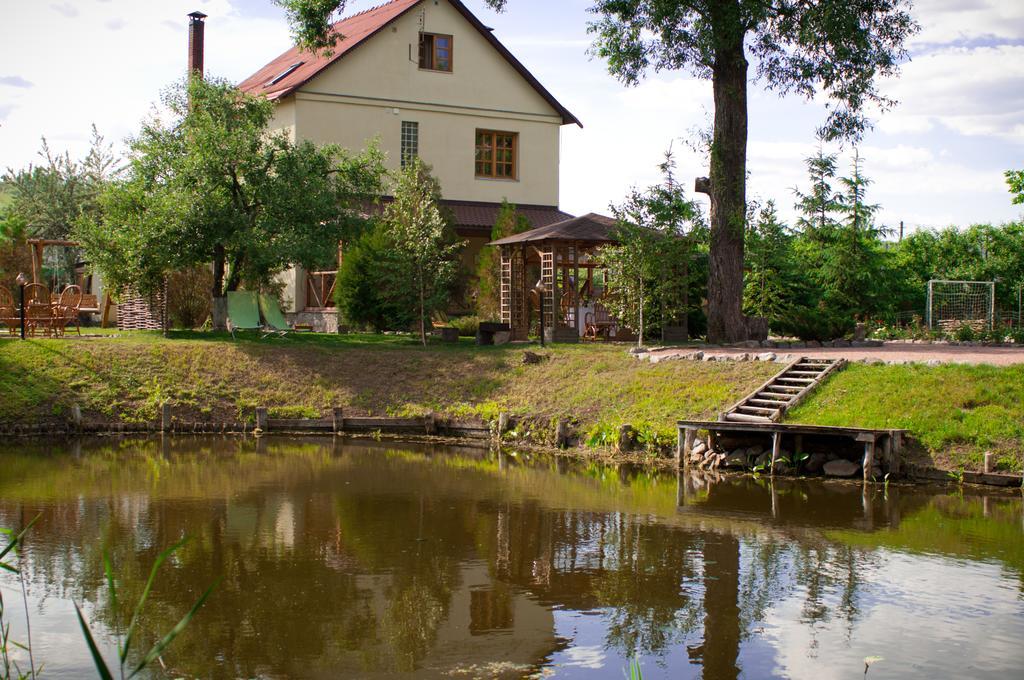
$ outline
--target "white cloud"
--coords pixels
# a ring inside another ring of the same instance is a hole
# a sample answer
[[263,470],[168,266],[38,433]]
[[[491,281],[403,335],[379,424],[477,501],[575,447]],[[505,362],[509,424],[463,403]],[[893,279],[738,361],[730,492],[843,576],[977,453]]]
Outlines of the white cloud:
[[7,15],[0,37],[0,63],[17,66],[18,77],[36,85],[30,89],[3,89],[2,109],[8,109],[0,126],[0,168],[34,162],[41,135],[45,135],[55,149],[67,149],[74,155],[81,155],[87,148],[91,122],[110,140],[120,140],[135,130],[153,102],[157,101],[161,90],[185,74],[187,13],[199,7],[210,16],[206,31],[206,69],[212,74],[240,80],[289,46],[287,27],[281,22],[243,16],[230,0],[169,0],[159,3],[113,0],[101,4],[57,5],[26,3],[23,9]]
[[923,29],[911,42],[911,48],[922,46],[980,39],[995,40],[1019,40],[1024,34],[1024,3],[1014,0],[915,0],[913,12]]
[[941,125],[965,135],[995,135],[1020,139],[1019,134],[1024,122],[1024,46],[1005,46],[970,48],[952,47],[929,53],[915,59],[904,67],[901,76],[884,84],[884,92],[900,101],[900,106],[880,117],[879,128],[890,133],[925,132]]

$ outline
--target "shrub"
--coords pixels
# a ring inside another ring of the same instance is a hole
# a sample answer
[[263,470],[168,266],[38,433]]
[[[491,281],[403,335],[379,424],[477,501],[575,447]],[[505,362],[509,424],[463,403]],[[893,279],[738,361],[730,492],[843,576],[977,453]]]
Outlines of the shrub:
[[464,316],[460,317],[451,318],[449,322],[450,326],[458,329],[460,336],[467,337],[474,337],[478,331],[481,320],[478,316]]
[[335,289],[335,299],[342,317],[346,323],[371,328],[377,331],[388,330],[410,330],[416,318],[416,310],[409,304],[399,304],[396,297],[389,294],[389,288],[392,284],[385,266],[389,255],[389,246],[386,233],[378,225],[363,235],[346,250],[342,265],[338,273]]
[[854,330],[855,322],[852,316],[827,309],[806,307],[793,310],[786,318],[775,323],[772,328],[772,332],[795,336],[804,341],[810,340],[825,341],[843,337],[849,334]]
[[976,340],[977,337],[977,333],[971,325],[967,324],[963,324],[954,331],[954,339],[961,342],[967,342]]
[[172,326],[179,328],[191,329],[200,326],[210,315],[210,297],[213,284],[212,272],[209,267],[200,265],[177,271],[168,276],[167,295],[168,312]]

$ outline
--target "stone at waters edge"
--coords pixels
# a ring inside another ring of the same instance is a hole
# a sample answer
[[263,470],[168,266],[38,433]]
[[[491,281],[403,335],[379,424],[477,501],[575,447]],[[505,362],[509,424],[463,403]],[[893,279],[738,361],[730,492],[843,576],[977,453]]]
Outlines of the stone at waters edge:
[[722,464],[725,468],[745,468],[747,464],[747,451],[744,449],[736,449],[726,457]]
[[861,467],[857,464],[844,459],[838,459],[824,463],[823,470],[827,476],[842,477],[853,477]]
[[804,469],[810,473],[817,473],[821,472],[823,467],[828,460],[828,456],[823,453],[815,453],[810,455],[804,464]]

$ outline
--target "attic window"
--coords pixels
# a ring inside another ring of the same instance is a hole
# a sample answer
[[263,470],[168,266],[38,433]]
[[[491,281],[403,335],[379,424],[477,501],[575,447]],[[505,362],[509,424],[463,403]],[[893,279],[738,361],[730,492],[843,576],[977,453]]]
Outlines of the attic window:
[[269,81],[265,83],[263,87],[269,87],[278,83],[289,75],[302,65],[305,63],[302,60],[287,67],[286,69]]
[[419,45],[419,67],[423,69],[448,72],[452,72],[453,52],[453,39],[451,35],[421,33]]

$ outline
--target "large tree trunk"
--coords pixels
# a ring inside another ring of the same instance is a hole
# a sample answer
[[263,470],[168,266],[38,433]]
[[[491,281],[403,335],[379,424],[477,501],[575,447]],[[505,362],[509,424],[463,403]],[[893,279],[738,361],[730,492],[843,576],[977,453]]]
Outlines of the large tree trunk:
[[737,538],[728,534],[708,536],[704,542],[703,553],[705,567],[704,594],[704,636],[702,660],[703,677],[724,680],[733,680],[739,676],[738,660],[741,636],[739,597],[740,546]]
[[224,290],[224,283],[226,254],[223,245],[217,244],[214,248],[213,271],[213,281],[211,293],[211,321],[213,330],[222,331],[227,329],[227,305]]
[[742,341],[748,339],[748,329],[742,310],[744,235],[746,214],[745,189],[747,130],[747,64],[744,54],[742,30],[737,28],[726,36],[720,34],[713,72],[713,82],[715,113],[709,177],[705,180],[698,180],[696,190],[710,195],[710,241],[708,295],[708,341],[714,343]]

